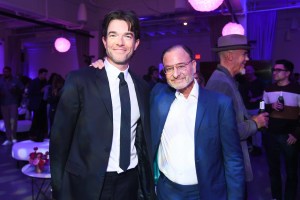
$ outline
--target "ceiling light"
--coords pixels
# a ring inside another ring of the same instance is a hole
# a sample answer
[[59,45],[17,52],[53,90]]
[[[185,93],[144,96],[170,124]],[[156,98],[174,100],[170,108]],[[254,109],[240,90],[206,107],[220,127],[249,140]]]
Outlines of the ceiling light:
[[218,8],[223,2],[223,0],[189,0],[189,2],[195,10],[203,12],[207,12],[212,11]]
[[235,22],[230,22],[228,23],[224,26],[222,30],[222,34],[223,36],[228,35],[235,34],[244,35],[245,33],[245,31],[242,25],[241,24],[233,23]]
[[54,44],[55,48],[58,52],[62,52],[60,53],[66,52],[70,49],[71,45],[70,41],[67,39],[63,37],[60,37],[56,39]]

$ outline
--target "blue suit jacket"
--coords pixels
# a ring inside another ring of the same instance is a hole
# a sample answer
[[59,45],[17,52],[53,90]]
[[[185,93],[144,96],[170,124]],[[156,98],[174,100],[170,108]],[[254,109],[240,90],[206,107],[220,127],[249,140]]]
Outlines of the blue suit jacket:
[[[244,199],[245,175],[244,170],[243,157],[235,121],[235,115],[231,99],[223,95],[200,88],[199,93],[195,126],[195,162],[200,196],[202,200]],[[160,142],[161,135],[163,130],[170,107],[175,97],[175,90],[164,84],[157,84],[153,89],[151,94],[150,103],[151,127],[153,147],[153,159],[155,159]]]

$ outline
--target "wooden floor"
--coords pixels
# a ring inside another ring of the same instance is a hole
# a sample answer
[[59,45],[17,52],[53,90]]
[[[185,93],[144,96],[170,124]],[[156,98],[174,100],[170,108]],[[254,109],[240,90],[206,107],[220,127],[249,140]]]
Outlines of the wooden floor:
[[[23,174],[22,173],[20,168],[18,168],[17,163],[14,159],[11,158],[11,146],[4,146],[0,145],[0,198],[2,200],[32,200],[31,191],[31,179]],[[264,153],[259,156],[252,156],[251,159],[253,168],[254,176],[254,180],[248,184],[248,200],[271,200],[271,195],[268,175],[266,161]],[[0,144],[4,141],[4,134],[0,132]],[[298,184],[298,199],[300,199],[300,184]],[[42,195],[40,199],[45,199]],[[21,163],[22,166],[26,163]]]

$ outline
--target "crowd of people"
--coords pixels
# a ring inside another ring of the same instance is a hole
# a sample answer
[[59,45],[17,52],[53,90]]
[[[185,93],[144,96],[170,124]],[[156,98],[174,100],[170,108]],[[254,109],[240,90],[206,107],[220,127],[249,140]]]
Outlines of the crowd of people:
[[[249,143],[256,148],[265,149],[269,171],[272,199],[296,200],[297,196],[299,150],[298,146],[300,135],[299,123],[300,99],[300,85],[291,80],[294,70],[293,63],[285,59],[277,60],[272,68],[273,82],[268,86],[262,85],[255,73],[255,68],[247,64],[250,47],[246,36],[233,34],[220,37],[214,51],[218,54],[220,62],[207,81],[198,70],[194,55],[190,48],[182,44],[173,44],[162,52],[163,71],[154,66],[150,66],[147,73],[142,79],[129,69],[130,60],[140,44],[140,28],[138,16],[132,11],[115,10],[105,16],[102,26],[102,41],[106,51],[106,58],[93,63],[91,67],[85,67],[70,73],[65,81],[59,74],[53,74],[47,82],[47,69],[41,68],[38,73],[38,77],[25,86],[10,75],[11,68],[4,68],[4,76],[0,81],[1,109],[8,127],[15,127],[15,121],[6,119],[17,119],[16,110],[21,95],[28,97],[28,107],[33,113],[30,138],[35,141],[41,141],[50,134],[47,126],[51,127],[50,144],[51,182],[53,198],[60,200],[76,199],[103,200],[139,199],[184,200],[247,199],[247,182],[254,180],[249,153]],[[284,159],[287,178],[283,187],[281,177],[281,153]],[[15,129],[8,129],[5,144],[15,142]],[[243,85],[238,86],[236,76],[245,73]],[[265,109],[258,112],[262,99],[265,103]],[[7,86],[9,80],[11,88]]]
[[63,87],[64,81],[63,77],[56,73],[52,73],[49,80],[47,80],[47,76],[48,70],[44,68],[39,69],[37,77],[31,80],[29,77],[23,76],[19,77],[13,76],[11,67],[7,66],[3,68],[3,74],[0,80],[0,97],[1,113],[4,123],[6,132],[6,139],[2,145],[4,146],[12,144],[17,142],[17,137],[16,133],[18,124],[17,121],[26,119],[29,120],[33,120],[29,132],[29,138],[34,141],[40,142],[49,137],[50,130],[60,95],[60,91]]

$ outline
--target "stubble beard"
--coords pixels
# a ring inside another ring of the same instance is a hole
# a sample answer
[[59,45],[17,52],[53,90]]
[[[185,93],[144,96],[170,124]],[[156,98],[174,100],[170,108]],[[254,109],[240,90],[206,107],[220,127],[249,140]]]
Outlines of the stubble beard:
[[[193,78],[185,78],[185,82],[184,86],[183,84],[178,84],[174,83],[170,80],[167,80],[168,84],[173,88],[177,90],[181,90],[188,87],[191,83],[193,80]],[[176,80],[175,78],[174,80]]]

